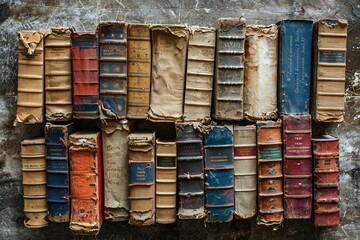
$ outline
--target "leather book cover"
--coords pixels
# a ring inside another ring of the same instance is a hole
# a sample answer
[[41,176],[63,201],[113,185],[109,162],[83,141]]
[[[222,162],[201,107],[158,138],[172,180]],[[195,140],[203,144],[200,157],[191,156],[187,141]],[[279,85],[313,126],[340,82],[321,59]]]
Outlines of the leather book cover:
[[244,103],[244,68],[245,30],[246,20],[242,17],[237,18],[219,18],[214,25],[217,30],[216,57],[216,63],[214,83],[214,89],[213,110],[212,114],[215,119],[220,120],[242,120],[244,116]]
[[180,120],[183,116],[183,106],[185,82],[185,77],[186,59],[188,39],[189,32],[186,26],[182,25],[156,25],[152,27],[152,69],[151,84],[150,107],[148,114],[151,121],[173,121]]
[[128,33],[128,57],[127,61],[128,87],[127,118],[132,119],[146,119],[149,108],[150,100],[150,88],[151,66],[151,52],[150,25],[144,24],[129,24],[127,29]]
[[53,222],[69,222],[70,210],[70,200],[69,177],[69,156],[68,152],[69,148],[69,136],[77,130],[77,123],[61,124],[57,124],[47,123],[45,127],[45,137],[47,173],[47,191],[48,213],[49,220]]
[[311,70],[312,50],[312,42],[313,20],[284,20],[278,23],[279,35],[280,35],[279,42],[278,69],[279,74],[278,77],[278,105],[279,113],[286,114],[309,114]]
[[23,192],[24,202],[24,225],[28,228],[40,228],[48,226],[47,215],[47,206],[46,171],[45,148],[45,143],[44,138],[34,138],[36,139],[23,140],[21,144],[22,173]]
[[155,223],[155,132],[133,132],[128,135],[129,167],[129,189],[130,211],[130,215],[129,224],[133,225],[142,226],[151,225]]
[[98,47],[97,34],[93,32],[76,32],[71,34],[72,42],[72,48],[71,46],[72,54],[73,88],[73,117],[79,119],[96,119],[99,117],[98,108],[99,91],[98,68]]
[[104,178],[104,216],[105,220],[116,221],[125,221],[129,219],[129,181],[128,147],[127,139],[129,132],[129,128],[127,120],[121,120],[120,122],[110,121],[101,125],[102,133],[103,158]]
[[188,48],[187,61],[185,94],[184,107],[184,121],[210,121],[211,111],[212,93],[213,85],[214,65],[215,55],[216,33],[216,28],[193,26],[188,29],[190,30]]
[[197,132],[195,125],[187,123],[175,123],[176,133],[176,137],[177,159],[179,190],[178,189],[179,207],[177,215],[181,219],[201,219],[205,217],[204,192],[204,171],[203,148],[202,136],[198,130]]
[[124,22],[103,22],[98,25],[97,31],[99,35],[99,83],[100,87],[99,94],[100,92],[99,109],[100,119],[104,120],[109,119],[122,119],[126,118],[127,106],[127,24]]
[[250,121],[275,119],[277,116],[277,82],[278,50],[278,30],[275,24],[270,25],[250,25],[246,26],[245,55],[245,80],[244,103],[244,117]]
[[206,222],[215,223],[229,222],[233,219],[234,205],[234,160],[233,131],[232,126],[213,126],[210,132],[204,136],[205,171],[205,183],[206,205],[207,213]]
[[312,212],[312,166],[312,146],[311,142],[312,132],[312,125],[311,116],[307,114],[308,115],[285,115],[282,117],[283,123],[283,136],[284,174],[284,217],[287,219],[310,219]]
[[81,131],[70,134],[70,179],[71,201],[71,208],[70,229],[73,234],[78,235],[96,235],[99,233],[103,219],[103,184],[102,153],[101,136],[100,132]]
[[315,22],[314,35],[314,46],[313,82],[312,114],[315,121],[322,122],[343,122],[345,109],[344,105],[345,87],[346,55],[347,28],[348,22],[344,19],[323,19]]
[[71,120],[73,116],[72,113],[73,109],[72,100],[72,79],[71,56],[71,29],[66,27],[51,27],[44,33],[45,37],[44,43],[45,51],[44,63],[45,67],[44,73],[45,75],[45,99],[46,111],[45,113],[47,121],[66,121]]
[[248,219],[254,217],[257,212],[257,207],[256,203],[257,197],[257,170],[256,139],[256,125],[248,125],[246,126],[234,126],[233,132],[234,144],[234,160],[235,194],[235,207],[234,216],[239,219]]
[[44,59],[43,38],[43,34],[37,31],[19,31],[18,34],[19,43],[18,48],[18,68],[17,107],[16,122],[20,122],[26,124],[43,123],[44,105],[44,74],[43,63]]
[[259,225],[280,225],[283,221],[283,175],[282,140],[282,122],[280,119],[276,121],[256,121],[257,129],[257,138],[258,168],[258,203],[259,207],[258,212],[258,217],[257,221]]

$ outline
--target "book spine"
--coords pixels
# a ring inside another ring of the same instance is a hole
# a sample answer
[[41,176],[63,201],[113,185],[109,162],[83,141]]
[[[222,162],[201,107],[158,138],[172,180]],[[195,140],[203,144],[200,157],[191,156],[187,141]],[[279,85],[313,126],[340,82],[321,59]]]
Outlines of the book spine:
[[243,114],[244,76],[244,52],[245,30],[245,18],[239,18],[219,19],[217,26],[217,50],[214,91],[214,105],[213,114],[215,119],[220,120],[243,120]]
[[280,22],[279,29],[280,35],[279,54],[278,59],[279,63],[278,76],[278,104],[279,112],[285,114],[309,114],[310,87],[311,71],[312,36],[313,23],[311,20],[285,20]]
[[287,219],[307,219],[311,218],[312,208],[312,160],[311,137],[312,130],[311,123],[311,115],[285,115],[283,118],[283,134],[284,174],[284,217]]
[[278,31],[276,25],[268,25],[264,26],[260,25],[248,25],[246,29],[245,54],[246,58],[245,77],[244,112],[245,118],[250,121],[275,119],[277,116],[277,73],[278,39]]
[[205,185],[206,203],[207,213],[206,222],[214,223],[215,222],[229,222],[233,219],[234,205],[234,177],[233,140],[232,129],[228,126],[216,126],[204,137],[205,159]]
[[30,228],[40,228],[48,226],[47,215],[48,208],[47,210],[46,171],[45,148],[44,139],[32,139],[22,141],[21,147],[22,169],[24,197],[24,213],[25,217],[24,222],[25,227]]
[[201,27],[195,26],[190,28],[187,62],[185,95],[184,110],[184,117],[185,121],[200,121],[205,119],[209,120],[211,115],[212,90],[213,88],[213,78],[215,54],[216,32],[215,28]]
[[73,82],[73,110],[74,118],[81,119],[97,119],[99,114],[98,113],[99,83],[98,85],[98,59],[97,34],[92,32],[72,33],[72,60]]
[[71,30],[68,28],[55,27],[48,29],[44,39],[45,55],[44,62],[45,68],[45,89],[46,119],[48,121],[67,121],[72,119],[72,85],[71,54]]
[[117,221],[124,221],[129,219],[129,175],[128,152],[127,140],[129,128],[125,119],[121,123],[108,121],[106,125],[104,123],[102,126],[103,163],[104,169],[104,217],[106,220]]
[[277,121],[257,121],[257,139],[258,143],[257,147],[258,155],[258,194],[259,192],[258,201],[259,206],[258,219],[258,224],[265,225],[280,225],[283,221],[283,178],[282,161],[283,163],[282,154],[282,124],[281,119]]
[[314,38],[314,50],[313,93],[312,114],[315,120],[321,122],[340,122],[344,121],[344,112],[345,80],[346,58],[347,21],[343,19],[338,20],[321,20],[315,23]]
[[128,89],[127,118],[132,119],[146,119],[149,108],[150,100],[150,88],[151,66],[151,52],[150,29],[150,25],[140,24],[128,24],[128,63],[127,67],[128,77]]
[[150,121],[173,121],[180,120],[183,115],[183,107],[185,80],[185,73],[187,46],[189,32],[186,26],[180,25],[157,25],[152,27],[152,67],[151,90],[151,96],[149,114]]
[[44,58],[43,41],[43,33],[32,31],[20,31],[18,34],[19,41],[18,52],[18,85],[17,89],[18,95],[16,121],[19,122],[29,124],[39,123],[43,122],[44,103],[43,105],[44,97],[44,89],[43,62]]
[[234,165],[235,187],[235,209],[234,216],[239,219],[247,219],[251,218],[255,216],[257,211],[256,201],[257,197],[257,168],[256,145],[256,126],[251,125],[247,126],[234,126]]
[[99,73],[100,95],[100,105],[99,110],[101,119],[121,119],[126,118],[127,106],[127,24],[123,22],[115,22],[111,23],[100,23],[98,27],[99,37]]

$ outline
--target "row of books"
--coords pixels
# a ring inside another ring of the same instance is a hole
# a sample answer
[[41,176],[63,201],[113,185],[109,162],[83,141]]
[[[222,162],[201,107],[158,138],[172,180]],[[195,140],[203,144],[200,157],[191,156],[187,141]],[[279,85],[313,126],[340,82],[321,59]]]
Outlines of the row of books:
[[210,223],[221,223],[239,219],[248,219],[257,216],[257,223],[265,225],[280,225],[284,219],[309,219],[313,217],[316,226],[336,226],[340,223],[339,192],[339,139],[330,136],[312,137],[311,115],[284,115],[280,120],[257,121],[255,125],[205,125],[201,123],[175,123],[175,139],[167,139],[157,135],[152,131],[133,131],[126,121],[102,123],[101,131],[78,131],[77,123],[59,124],[47,123],[45,129],[45,138],[22,141],[21,155],[23,164],[23,175],[25,226],[33,228],[46,226],[49,220],[55,222],[70,222],[70,229],[75,234],[97,234],[100,230],[103,218],[110,221],[129,221],[131,225],[144,226],[156,223],[165,224],[175,223],[176,219],[204,219]]
[[82,119],[149,119],[153,121],[202,121],[211,119],[239,121],[245,119],[252,121],[276,119],[279,114],[309,114],[311,105],[314,120],[322,122],[340,122],[344,120],[344,103],[347,25],[347,20],[320,20],[315,22],[311,20],[284,20],[275,25],[246,25],[245,18],[219,18],[213,27],[170,25],[128,24],[124,22],[114,22],[100,23],[96,32],[75,32],[68,28],[54,27],[43,33],[35,31],[19,31],[17,122],[30,123],[43,122],[44,107],[47,121],[67,121],[73,118]]

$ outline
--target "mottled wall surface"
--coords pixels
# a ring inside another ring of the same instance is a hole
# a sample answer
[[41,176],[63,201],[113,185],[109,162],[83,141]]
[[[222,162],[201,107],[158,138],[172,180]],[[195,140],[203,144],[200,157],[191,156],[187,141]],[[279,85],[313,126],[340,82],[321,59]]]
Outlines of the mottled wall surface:
[[23,225],[23,209],[21,174],[20,143],[22,139],[33,137],[41,133],[44,125],[26,126],[13,126],[16,110],[17,68],[17,40],[16,31],[27,29],[44,30],[52,26],[72,26],[78,31],[94,31],[99,21],[108,21],[125,20],[129,22],[168,23],[185,23],[191,25],[210,25],[219,17],[234,17],[244,15],[248,23],[273,23],[284,18],[312,18],[345,18],[349,20],[346,83],[346,122],[339,124],[314,124],[314,133],[324,133],[333,134],[340,137],[341,157],[340,161],[341,203],[341,226],[333,228],[314,228],[311,221],[285,221],[284,225],[275,231],[270,228],[256,226],[256,221],[234,221],[229,224],[205,224],[201,221],[180,221],[172,225],[159,225],[141,228],[130,226],[125,223],[105,223],[97,239],[264,239],[360,239],[360,136],[360,4],[359,0],[340,1],[336,0],[244,0],[240,1],[232,0],[149,0],[145,1],[133,0],[63,0],[12,0],[8,1],[0,0],[0,160],[0,239],[72,239],[67,224],[52,224],[47,228],[35,230],[26,229]]

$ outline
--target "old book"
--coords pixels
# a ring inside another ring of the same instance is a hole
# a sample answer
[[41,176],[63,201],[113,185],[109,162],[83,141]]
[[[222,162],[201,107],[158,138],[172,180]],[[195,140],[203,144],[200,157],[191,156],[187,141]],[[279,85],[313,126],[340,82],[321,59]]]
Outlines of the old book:
[[257,135],[258,167],[258,203],[259,207],[257,224],[266,225],[280,225],[283,221],[283,174],[282,165],[283,161],[282,156],[282,124],[281,119],[277,121],[257,121]]
[[233,132],[234,144],[234,166],[235,188],[235,207],[234,216],[239,219],[246,219],[254,217],[257,212],[257,207],[256,203],[257,197],[257,166],[256,143],[256,125],[249,125],[247,126],[234,126]]
[[244,116],[243,114],[244,86],[244,52],[245,30],[245,26],[246,22],[245,18],[241,17],[239,18],[222,18],[218,19],[214,26],[217,28],[217,36],[216,63],[214,83],[213,117],[218,120],[242,120]]
[[313,24],[312,20],[284,20],[278,23],[280,37],[279,44],[278,67],[278,105],[279,113],[286,114],[308,114],[309,112],[310,89],[311,71],[312,47],[312,34]]
[[25,217],[24,222],[25,227],[32,228],[39,228],[48,226],[47,215],[48,208],[47,210],[46,171],[45,149],[44,138],[34,138],[36,139],[23,140],[21,144],[22,172],[23,181],[24,213]]
[[276,25],[248,25],[246,29],[245,54],[246,58],[245,65],[245,80],[244,103],[244,112],[245,118],[251,121],[262,120],[269,120],[277,118],[277,74],[278,40],[278,31]]
[[100,95],[100,103],[99,110],[101,119],[121,119],[126,118],[127,102],[127,24],[124,22],[107,22],[98,24],[99,42],[99,73]]
[[287,219],[307,219],[311,218],[312,210],[312,153],[311,138],[312,132],[311,115],[284,115],[282,119],[283,121],[283,146],[284,168],[283,166],[284,174],[284,217]]
[[73,234],[80,235],[97,235],[99,232],[102,224],[103,216],[103,180],[101,136],[100,132],[81,131],[70,134],[70,148],[69,152],[70,156],[70,173],[71,207],[70,229]]
[[229,222],[233,219],[234,205],[234,161],[233,154],[234,156],[232,126],[214,126],[209,133],[204,136],[205,171],[205,185],[206,203],[207,213],[206,222],[213,222],[211,223],[220,222]]
[[181,219],[200,219],[205,217],[204,194],[204,171],[203,148],[202,135],[195,129],[195,125],[184,123],[176,123],[176,141],[177,157],[178,179],[178,184],[179,188],[178,190],[179,206],[177,215]]
[[48,217],[51,222],[69,222],[70,208],[69,170],[69,157],[68,153],[69,147],[69,136],[77,130],[77,123],[61,124],[57,124],[47,123],[45,127],[45,137],[47,173],[47,185]]
[[151,66],[151,55],[150,26],[146,24],[129,24],[127,29],[128,33],[128,64],[127,62],[128,85],[127,118],[132,119],[143,119],[147,118],[147,113],[149,109],[150,99],[150,88]]
[[155,132],[135,132],[128,135],[129,166],[129,189],[130,211],[130,216],[129,223],[132,225],[143,226],[155,224],[155,149]]
[[18,48],[18,82],[17,93],[18,91],[16,122],[19,122],[29,124],[39,123],[43,122],[44,104],[44,88],[43,61],[44,57],[43,42],[43,34],[37,31],[19,31],[18,34],[19,43]]
[[44,39],[45,53],[44,63],[45,67],[45,89],[46,121],[67,121],[72,119],[72,113],[73,109],[72,104],[72,84],[71,53],[71,29],[64,27],[52,27],[45,32],[45,41]]
[[117,221],[124,221],[129,219],[129,175],[128,152],[128,146],[127,139],[129,131],[129,127],[126,120],[122,120],[119,122],[115,122],[109,121],[105,124],[101,124],[102,134],[103,157],[104,177],[104,217],[106,220]]
[[79,119],[96,119],[99,117],[98,110],[99,88],[98,71],[98,53],[97,34],[93,32],[77,32],[72,34],[72,60],[73,82],[73,117]]
[[182,25],[156,25],[152,27],[152,66],[150,108],[148,113],[150,121],[173,121],[180,120],[183,115],[183,106],[185,79],[185,73],[187,46],[189,32],[186,26]]
[[190,32],[189,38],[187,60],[186,81],[184,107],[184,121],[202,121],[210,120],[211,112],[214,64],[215,54],[216,32],[216,28],[193,26],[189,28]]
[[340,225],[340,198],[339,193],[340,189],[339,176],[339,139],[329,135],[323,135],[312,139],[313,145],[314,167],[314,218],[315,226],[324,227],[330,227]]
[[338,20],[328,20],[320,20],[315,23],[314,34],[314,54],[313,77],[313,84],[312,113],[314,120],[321,122],[340,122],[344,121],[344,111],[345,80],[346,58],[347,20],[342,19]]

